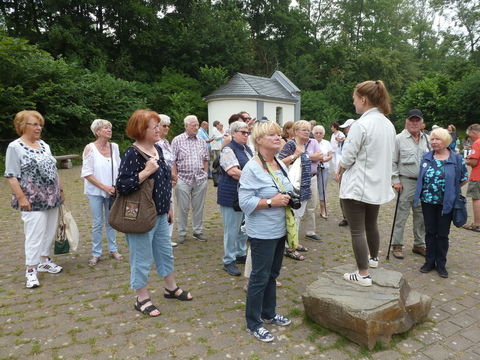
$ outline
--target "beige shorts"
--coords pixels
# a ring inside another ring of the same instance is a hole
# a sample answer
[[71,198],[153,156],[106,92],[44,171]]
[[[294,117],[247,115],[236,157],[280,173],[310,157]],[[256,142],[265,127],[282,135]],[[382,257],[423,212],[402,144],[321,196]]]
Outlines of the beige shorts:
[[479,200],[480,198],[480,181],[469,181],[468,183],[467,194],[466,192],[467,197],[470,197],[475,200]]

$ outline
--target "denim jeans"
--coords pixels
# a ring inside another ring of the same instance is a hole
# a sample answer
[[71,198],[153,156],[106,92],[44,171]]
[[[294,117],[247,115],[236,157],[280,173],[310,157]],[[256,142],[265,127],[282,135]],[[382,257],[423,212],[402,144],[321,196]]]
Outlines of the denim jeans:
[[246,306],[246,316],[247,328],[254,331],[263,325],[262,319],[270,319],[274,317],[276,313],[276,279],[279,275],[282,263],[286,237],[274,239],[263,239],[249,238],[251,251],[252,265],[252,269],[248,286]]
[[116,232],[110,225],[108,221],[109,213],[109,198],[105,198],[101,196],[88,195],[89,202],[92,216],[92,256],[100,257],[102,253],[102,240],[103,236],[102,234],[103,224],[105,224],[108,247],[110,252],[114,252],[118,251],[116,240]]
[[423,217],[425,222],[425,227],[426,233],[425,237],[426,249],[426,256],[425,260],[427,265],[431,266],[435,265],[436,267],[441,269],[445,268],[447,260],[446,258],[449,247],[449,240],[448,235],[449,235],[452,218],[452,212],[442,215],[442,204],[436,205],[422,202]]
[[234,210],[233,207],[221,206],[220,207],[224,228],[224,252],[223,263],[228,264],[235,261],[236,257],[245,256],[247,247],[246,243],[247,239],[247,235],[243,232],[240,229],[244,216],[243,212]]
[[155,262],[157,272],[160,277],[164,277],[173,272],[173,266],[174,260],[167,218],[167,214],[157,216],[156,224],[153,229],[146,233],[135,234],[129,233],[125,234],[127,243],[129,248],[129,256],[131,272],[131,288],[137,290],[146,286],[148,282],[148,278],[153,262]]

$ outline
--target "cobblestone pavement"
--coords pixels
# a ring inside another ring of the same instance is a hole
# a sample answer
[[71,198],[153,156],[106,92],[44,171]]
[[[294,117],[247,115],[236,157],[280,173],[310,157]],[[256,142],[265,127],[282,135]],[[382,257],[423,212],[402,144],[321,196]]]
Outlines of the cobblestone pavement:
[[[163,281],[152,271],[150,281],[153,299],[163,314],[158,318],[147,318],[133,309],[134,294],[129,288],[129,268],[127,260],[119,261],[104,256],[95,269],[87,266],[90,250],[90,214],[78,167],[60,172],[67,196],[66,204],[72,211],[81,232],[81,243],[77,252],[55,257],[55,261],[65,267],[58,275],[40,274],[41,287],[29,291],[24,286],[24,258],[22,225],[19,213],[9,208],[9,192],[7,184],[0,186],[0,239],[2,251],[0,265],[0,359],[264,359],[480,359],[480,301],[479,276],[480,234],[452,227],[448,267],[451,277],[443,280],[435,274],[422,274],[418,271],[423,259],[411,253],[412,239],[410,227],[406,231],[406,258],[401,261],[391,257],[390,263],[385,261],[393,214],[394,202],[382,207],[379,222],[382,235],[381,267],[401,271],[414,289],[433,297],[433,307],[427,321],[401,336],[395,336],[390,347],[368,351],[330,331],[320,328],[305,319],[301,297],[306,285],[314,281],[318,273],[327,268],[343,264],[354,264],[348,228],[339,228],[338,186],[332,181],[329,185],[329,220],[317,218],[317,229],[324,241],[318,242],[304,240],[303,244],[310,249],[304,263],[285,258],[280,278],[283,286],[278,289],[278,312],[292,318],[293,324],[286,328],[270,327],[276,337],[274,343],[262,344],[246,333],[244,317],[245,298],[243,277],[230,277],[222,268],[223,243],[221,218],[216,201],[216,191],[210,183],[205,214],[205,233],[210,241],[201,243],[188,236],[184,245],[175,248],[175,270],[178,284],[194,294],[193,302],[170,301],[162,297]],[[128,253],[124,237],[120,234],[118,241],[122,254]]]

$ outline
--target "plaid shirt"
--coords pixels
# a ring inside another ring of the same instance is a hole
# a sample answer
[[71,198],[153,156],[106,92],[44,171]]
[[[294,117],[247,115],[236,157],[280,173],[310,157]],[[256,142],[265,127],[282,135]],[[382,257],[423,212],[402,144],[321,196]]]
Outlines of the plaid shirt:
[[189,137],[186,133],[182,133],[174,138],[172,142],[172,151],[177,169],[178,178],[180,179],[189,185],[199,184],[207,180],[208,174],[204,170],[204,161],[208,161],[209,154],[208,153],[208,148],[204,140],[197,136]]

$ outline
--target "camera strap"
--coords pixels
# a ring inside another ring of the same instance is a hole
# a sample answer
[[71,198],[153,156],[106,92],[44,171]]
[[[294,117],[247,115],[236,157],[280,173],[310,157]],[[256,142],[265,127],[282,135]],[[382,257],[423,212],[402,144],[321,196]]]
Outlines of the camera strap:
[[[257,156],[258,156],[264,167],[268,172],[271,176],[273,178],[275,186],[280,193],[284,193],[287,191],[286,190],[282,182],[280,181],[271,168],[266,162],[262,155],[259,152]],[[288,179],[288,175],[279,162],[279,161],[275,156],[274,158],[285,177]]]

